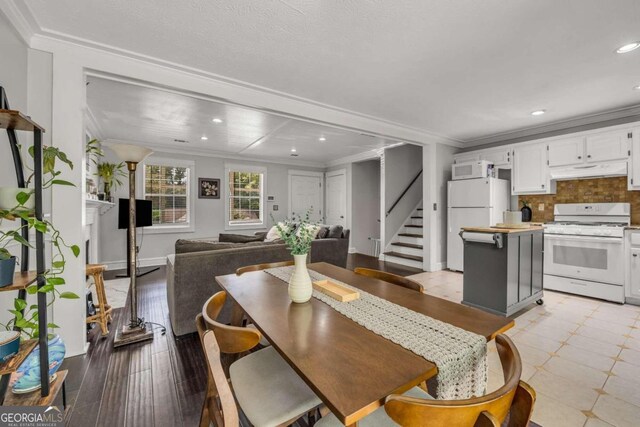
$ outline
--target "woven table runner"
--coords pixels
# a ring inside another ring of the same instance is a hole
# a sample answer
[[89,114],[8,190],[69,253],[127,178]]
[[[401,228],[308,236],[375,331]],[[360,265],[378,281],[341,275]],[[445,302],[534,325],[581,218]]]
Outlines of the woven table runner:
[[[360,298],[350,302],[340,302],[314,289],[313,296],[365,328],[436,364],[438,371],[437,399],[455,400],[481,396],[485,394],[487,383],[487,343],[484,337],[398,305],[315,271],[309,270],[312,281],[328,280],[359,292]],[[293,272],[294,266],[268,269],[265,272],[287,283]]]

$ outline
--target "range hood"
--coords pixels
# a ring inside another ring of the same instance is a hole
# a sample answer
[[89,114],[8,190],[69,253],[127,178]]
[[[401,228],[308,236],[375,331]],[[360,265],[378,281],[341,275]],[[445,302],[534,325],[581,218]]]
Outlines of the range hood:
[[614,163],[601,163],[589,165],[582,165],[550,168],[550,176],[552,180],[566,180],[586,178],[602,177],[627,176],[627,162],[616,162]]

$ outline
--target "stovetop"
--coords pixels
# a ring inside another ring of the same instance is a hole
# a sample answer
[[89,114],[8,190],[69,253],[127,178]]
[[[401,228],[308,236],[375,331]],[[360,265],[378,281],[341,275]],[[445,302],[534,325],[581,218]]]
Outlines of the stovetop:
[[545,223],[545,225],[558,226],[568,226],[591,227],[624,227],[628,226],[628,223],[618,222],[600,222],[578,221],[555,221],[551,222]]

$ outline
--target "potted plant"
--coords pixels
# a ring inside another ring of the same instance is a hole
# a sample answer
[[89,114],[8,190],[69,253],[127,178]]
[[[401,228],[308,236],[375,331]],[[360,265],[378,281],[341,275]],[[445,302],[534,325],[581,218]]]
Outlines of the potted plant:
[[[52,247],[51,266],[44,274],[45,284],[39,289],[35,283],[27,288],[27,296],[42,293],[49,295],[47,306],[51,306],[57,298],[74,299],[80,298],[75,293],[62,291],[58,288],[66,283],[62,275],[66,266],[65,253],[70,250],[74,257],[79,256],[80,248],[76,245],[67,244],[54,224],[48,220],[39,220],[32,215],[32,211],[26,208],[35,193],[32,189],[24,188],[16,194],[13,208],[0,210],[0,221],[21,219],[20,225],[14,228],[0,231],[0,260],[11,259],[8,245],[13,242],[32,247],[31,243],[22,237],[22,232],[25,228],[29,230],[33,229],[47,235]],[[38,337],[38,322],[39,314],[37,304],[29,304],[27,299],[15,298],[13,308],[9,311],[14,317],[5,324],[1,324],[8,332],[15,327],[19,328],[23,337],[29,339]],[[13,389],[16,393],[30,391],[40,386],[38,347],[35,348],[12,378]],[[73,164],[69,161],[65,153],[53,147],[43,147],[43,177],[42,188],[47,189],[55,185],[74,185],[59,178],[61,171],[56,170],[56,161],[60,160],[73,169]],[[64,344],[58,335],[51,334],[49,338],[50,375],[53,375],[60,365],[64,356]],[[53,323],[48,323],[47,328],[52,329],[59,327]],[[30,184],[33,178],[32,173],[26,182]],[[29,152],[33,157],[33,150],[31,146]]]
[[530,206],[530,203],[526,200],[522,200],[522,204],[523,206],[521,209],[522,217],[522,221],[525,222],[531,222],[532,218],[532,210]]
[[311,245],[316,236],[319,225],[310,222],[310,214],[313,209],[309,209],[306,213],[304,217],[294,214],[291,219],[287,219],[283,222],[276,222],[275,226],[281,239],[284,241],[294,258],[294,271],[289,281],[288,292],[291,299],[294,303],[303,303],[309,301],[313,291],[311,279],[307,267],[307,259],[311,249]]
[[112,201],[111,192],[116,190],[118,186],[122,185],[122,180],[126,175],[124,171],[124,162],[116,163],[106,162],[102,162],[97,164],[98,169],[97,174],[103,181],[105,198],[106,201]]

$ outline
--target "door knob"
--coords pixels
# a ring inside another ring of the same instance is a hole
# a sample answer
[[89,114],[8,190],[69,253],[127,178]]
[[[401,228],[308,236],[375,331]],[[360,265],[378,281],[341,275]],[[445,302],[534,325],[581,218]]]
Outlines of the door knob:
[[344,216],[340,216],[341,219],[344,219]]
[[582,159],[582,156],[578,156],[578,159]]
[[633,254],[633,257],[637,257],[639,255],[637,254]]

